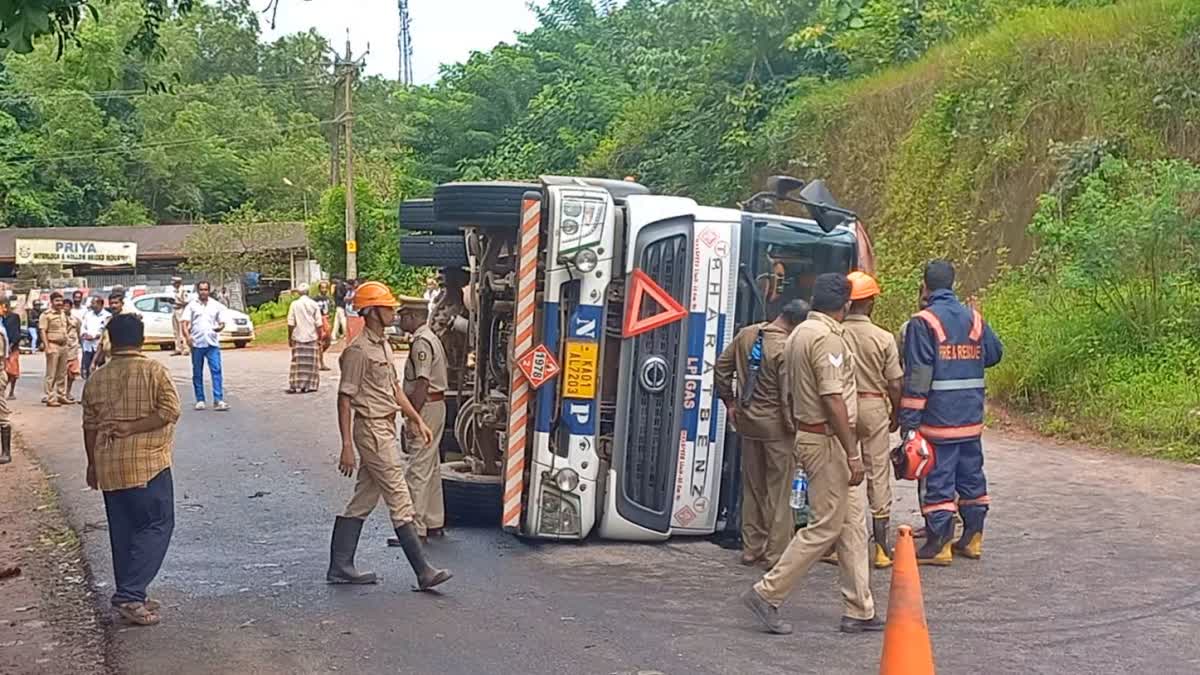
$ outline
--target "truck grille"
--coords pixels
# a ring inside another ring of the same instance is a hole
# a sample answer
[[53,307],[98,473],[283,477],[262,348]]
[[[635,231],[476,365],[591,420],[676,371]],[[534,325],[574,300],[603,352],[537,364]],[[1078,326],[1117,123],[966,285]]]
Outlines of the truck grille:
[[[682,344],[684,321],[676,321],[632,338],[632,383],[628,405],[629,417],[626,435],[624,482],[626,497],[632,502],[652,512],[665,513],[673,503],[672,485],[679,444],[677,434],[676,403],[680,348]],[[651,243],[644,248],[637,266],[680,303],[686,303],[689,264],[687,236],[681,234]],[[639,383],[642,366],[646,360],[656,356],[667,362],[667,376],[665,386],[658,392],[650,391]],[[643,319],[662,310],[653,302],[648,302],[640,309]]]

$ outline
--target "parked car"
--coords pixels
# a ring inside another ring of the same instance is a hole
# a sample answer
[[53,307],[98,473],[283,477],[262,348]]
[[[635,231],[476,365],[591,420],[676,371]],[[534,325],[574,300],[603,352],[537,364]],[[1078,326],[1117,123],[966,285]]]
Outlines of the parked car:
[[[146,294],[133,300],[132,304],[135,311],[142,316],[145,326],[145,343],[162,346],[174,346],[174,336],[172,320],[174,301],[172,294],[163,292]],[[238,348],[246,347],[255,338],[254,325],[247,314],[228,308],[228,320],[221,334],[221,342],[231,342]]]

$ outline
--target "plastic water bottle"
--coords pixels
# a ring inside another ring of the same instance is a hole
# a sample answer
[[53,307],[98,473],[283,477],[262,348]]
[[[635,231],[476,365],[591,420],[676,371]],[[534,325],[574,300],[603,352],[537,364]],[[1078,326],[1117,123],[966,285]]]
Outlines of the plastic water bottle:
[[803,469],[797,469],[794,475],[792,483],[792,491],[790,501],[790,505],[792,509],[797,511],[805,509],[807,505],[807,491],[808,485],[807,476]]

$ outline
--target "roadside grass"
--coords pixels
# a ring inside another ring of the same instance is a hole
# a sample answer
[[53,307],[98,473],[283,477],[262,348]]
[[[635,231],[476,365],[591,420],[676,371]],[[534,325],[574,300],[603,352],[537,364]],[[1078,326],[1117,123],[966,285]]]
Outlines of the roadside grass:
[[269,346],[286,345],[288,340],[287,319],[275,319],[260,325],[255,325],[255,339],[252,346]]

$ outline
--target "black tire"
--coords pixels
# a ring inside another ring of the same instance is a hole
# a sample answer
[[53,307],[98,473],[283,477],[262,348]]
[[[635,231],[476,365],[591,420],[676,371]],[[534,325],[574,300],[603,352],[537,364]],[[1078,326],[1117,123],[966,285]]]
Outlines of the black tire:
[[527,191],[540,191],[541,185],[530,183],[502,182],[445,183],[436,188],[434,202],[435,220],[441,225],[459,227],[473,226],[486,229],[501,228],[516,230],[520,226],[522,198]]
[[434,199],[410,199],[401,203],[399,210],[399,226],[401,230],[428,232],[435,234],[459,234],[460,230],[458,226],[438,223],[435,218],[434,211]]
[[495,526],[501,521],[503,488],[501,476],[489,476],[467,473],[468,464],[463,461],[441,463],[441,472],[445,511],[448,524],[459,525],[476,525]]
[[442,268],[447,267],[464,267],[468,265],[465,240],[462,234],[452,235],[402,235],[399,244],[400,259],[402,263],[413,266]]

